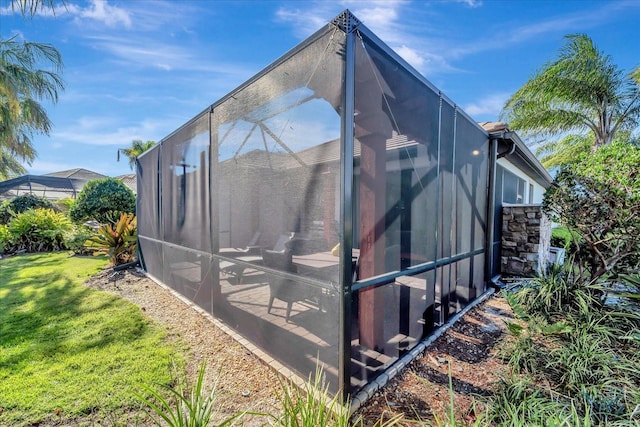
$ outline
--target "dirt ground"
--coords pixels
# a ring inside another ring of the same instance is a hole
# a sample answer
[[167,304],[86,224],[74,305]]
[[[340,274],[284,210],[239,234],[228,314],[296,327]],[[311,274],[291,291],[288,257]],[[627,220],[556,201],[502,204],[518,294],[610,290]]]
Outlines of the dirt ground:
[[[475,396],[486,396],[505,368],[496,353],[506,329],[504,320],[513,316],[504,298],[495,295],[469,312],[431,345],[419,359],[415,361],[358,411],[367,425],[371,425],[382,416],[387,418],[397,414],[404,414],[404,425],[412,424],[412,420],[428,421],[436,414],[441,417],[448,411],[450,399],[449,386],[449,371],[455,396],[455,406],[458,418],[473,422]],[[208,367],[206,378],[207,389],[216,382],[220,407],[219,419],[241,411],[272,412],[280,410],[276,396],[281,384],[275,372],[241,345],[215,326],[213,322],[134,269],[116,273],[110,270],[105,270],[86,282],[87,286],[116,294],[138,305],[151,319],[168,329],[170,339],[179,339],[187,348],[187,376],[195,382],[201,361],[205,361]],[[242,425],[268,425],[267,417],[243,417]],[[145,425],[138,420],[135,425]]]
[[506,366],[497,355],[500,344],[505,337],[506,327],[505,321],[513,317],[511,310],[504,298],[496,294],[472,309],[424,351],[421,357],[415,360],[398,376],[393,379],[356,413],[363,417],[366,425],[371,425],[382,416],[388,419],[399,414],[403,415],[403,425],[412,425],[412,421],[433,422],[434,414],[441,420],[449,412],[451,405],[451,388],[454,393],[454,404],[457,420],[473,423],[476,412],[482,410],[482,397],[490,395],[493,385],[498,382],[502,373],[506,372]]

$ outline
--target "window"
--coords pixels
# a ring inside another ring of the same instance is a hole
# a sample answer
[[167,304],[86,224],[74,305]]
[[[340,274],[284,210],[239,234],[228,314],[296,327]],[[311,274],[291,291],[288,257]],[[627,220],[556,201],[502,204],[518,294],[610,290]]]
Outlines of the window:
[[[498,173],[502,172],[503,185],[502,190],[502,202],[505,203],[520,204],[525,203],[526,181],[512,173],[499,166]],[[530,197],[528,201],[532,201]]]

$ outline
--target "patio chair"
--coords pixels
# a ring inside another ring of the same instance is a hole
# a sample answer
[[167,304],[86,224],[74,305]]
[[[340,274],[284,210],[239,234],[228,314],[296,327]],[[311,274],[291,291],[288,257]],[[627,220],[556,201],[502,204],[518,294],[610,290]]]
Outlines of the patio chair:
[[292,240],[295,234],[296,233],[291,233],[281,234],[278,239],[274,245],[272,249],[272,251],[283,252],[287,251]]
[[[270,295],[268,307],[268,313],[270,313],[275,299],[278,299],[287,303],[286,314],[286,321],[288,322],[290,317],[292,306],[294,302],[303,301],[312,301],[318,305],[317,292],[312,287],[303,285],[291,279],[282,277],[273,273],[268,273],[267,276],[269,285]],[[293,265],[291,252],[287,250],[282,251],[263,250],[263,262],[264,266],[283,272],[296,272],[295,266]]]
[[[248,245],[251,250],[246,252],[236,252],[241,250],[235,250],[235,252],[229,252],[226,250],[221,250],[220,255],[246,262],[252,264],[260,265],[263,263],[263,259],[260,253],[261,247]],[[249,267],[246,264],[236,263],[229,261],[222,261],[220,267],[223,272],[236,278],[236,284],[242,284],[242,281],[245,269]],[[288,251],[288,245],[293,237],[294,233],[288,234],[281,234],[272,249],[274,252],[283,253]],[[259,237],[260,232],[256,232],[257,236],[253,235],[256,242]]]
[[236,257],[252,255],[260,255],[260,251],[261,247],[257,244],[261,235],[261,231],[256,231],[251,239],[248,243],[245,248],[221,248],[219,252],[220,255],[230,257]]

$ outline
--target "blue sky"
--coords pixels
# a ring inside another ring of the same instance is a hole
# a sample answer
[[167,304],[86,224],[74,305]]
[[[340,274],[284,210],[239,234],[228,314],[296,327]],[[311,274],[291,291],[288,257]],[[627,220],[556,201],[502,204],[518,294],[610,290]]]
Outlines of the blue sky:
[[517,1],[477,0],[423,1],[274,1],[152,0],[69,0],[53,14],[49,13],[25,20],[10,11],[7,0],[0,0],[0,36],[5,39],[15,35],[29,41],[53,44],[63,55],[65,89],[56,105],[45,104],[54,126],[50,136],[36,136],[33,141],[39,156],[28,169],[29,173],[39,174],[80,167],[113,176],[131,172],[126,160],[116,161],[117,149],[128,147],[133,139],[159,141],[221,97],[262,69],[347,8],[450,98],[478,121],[496,120],[504,101],[528,79],[535,70],[554,57],[566,34],[585,33],[626,72],[640,65],[640,0],[620,1]]

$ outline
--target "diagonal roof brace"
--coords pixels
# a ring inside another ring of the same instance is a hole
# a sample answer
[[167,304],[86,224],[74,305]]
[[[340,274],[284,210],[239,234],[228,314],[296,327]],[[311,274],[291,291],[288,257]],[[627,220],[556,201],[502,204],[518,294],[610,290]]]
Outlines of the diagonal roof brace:
[[260,121],[258,124],[262,131],[266,133],[279,145],[293,157],[295,158],[298,163],[302,166],[307,166],[307,164],[294,152],[277,136],[265,125]]

